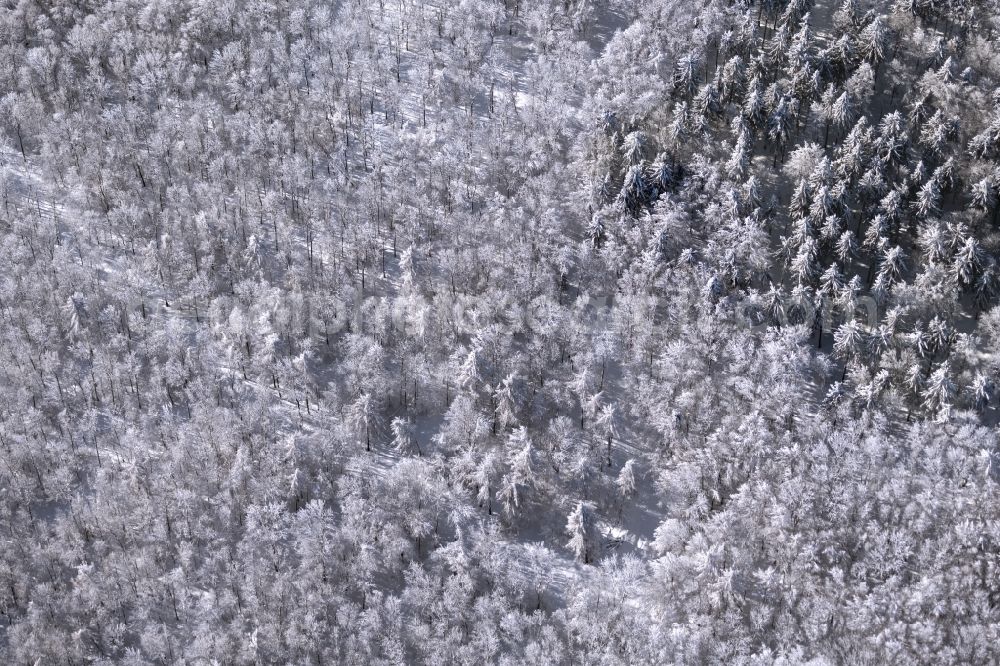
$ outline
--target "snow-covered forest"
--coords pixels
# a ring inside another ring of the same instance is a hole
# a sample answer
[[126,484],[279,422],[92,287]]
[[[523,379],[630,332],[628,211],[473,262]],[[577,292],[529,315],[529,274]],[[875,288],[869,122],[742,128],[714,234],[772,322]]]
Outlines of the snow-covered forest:
[[1000,657],[1000,187],[1000,1],[982,0],[4,0],[0,23],[0,664],[995,664]]

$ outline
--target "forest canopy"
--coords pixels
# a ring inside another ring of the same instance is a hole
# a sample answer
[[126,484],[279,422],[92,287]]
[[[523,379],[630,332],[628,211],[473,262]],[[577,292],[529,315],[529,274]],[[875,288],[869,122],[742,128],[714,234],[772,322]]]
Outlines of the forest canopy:
[[7,0],[0,10],[0,659],[11,664],[836,664],[990,664],[1000,658],[1000,448],[997,440],[1000,322],[1000,5],[994,0],[334,0]]

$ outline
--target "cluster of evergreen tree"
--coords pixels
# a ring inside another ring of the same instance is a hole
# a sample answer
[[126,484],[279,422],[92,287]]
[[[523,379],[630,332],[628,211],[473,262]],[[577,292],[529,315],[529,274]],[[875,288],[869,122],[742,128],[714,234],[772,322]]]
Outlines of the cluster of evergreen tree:
[[993,60],[1000,10],[992,0],[815,1],[429,0],[11,0],[0,13],[0,539],[0,661],[16,664],[153,663],[993,663],[1000,640],[1000,452],[995,432],[1000,334],[1000,67]]

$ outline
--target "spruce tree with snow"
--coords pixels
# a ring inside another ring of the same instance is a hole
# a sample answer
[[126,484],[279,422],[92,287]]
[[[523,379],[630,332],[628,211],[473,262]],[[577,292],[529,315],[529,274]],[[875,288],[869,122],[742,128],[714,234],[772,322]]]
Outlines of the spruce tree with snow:
[[577,561],[587,564],[594,562],[598,555],[597,551],[600,545],[593,505],[587,502],[579,501],[567,519],[566,530],[570,537],[566,545],[570,549]]

